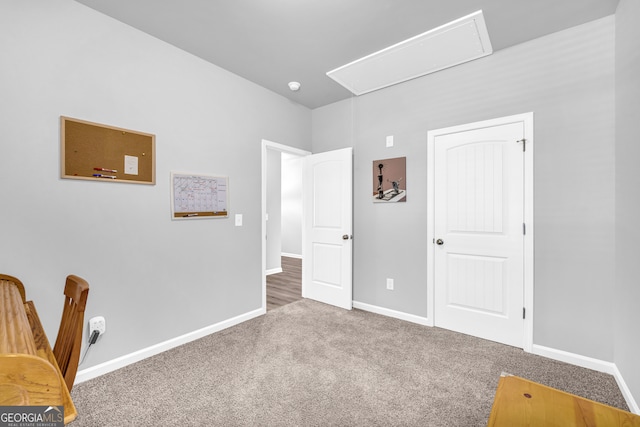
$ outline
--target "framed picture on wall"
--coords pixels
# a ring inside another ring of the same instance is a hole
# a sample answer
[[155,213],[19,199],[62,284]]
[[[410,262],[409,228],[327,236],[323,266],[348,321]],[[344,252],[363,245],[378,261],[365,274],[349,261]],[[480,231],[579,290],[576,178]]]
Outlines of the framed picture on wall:
[[373,161],[373,203],[385,203],[406,202],[407,193],[406,180],[406,157],[398,157],[389,159]]

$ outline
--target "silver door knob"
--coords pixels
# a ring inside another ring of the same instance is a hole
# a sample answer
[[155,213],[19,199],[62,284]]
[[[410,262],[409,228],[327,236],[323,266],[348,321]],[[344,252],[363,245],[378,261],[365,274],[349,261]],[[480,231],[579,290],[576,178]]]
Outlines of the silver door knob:
[[443,245],[444,243],[445,242],[441,239],[437,239],[436,242],[437,245]]
[[350,236],[346,234],[342,236],[342,239],[345,240],[349,240],[350,238]]

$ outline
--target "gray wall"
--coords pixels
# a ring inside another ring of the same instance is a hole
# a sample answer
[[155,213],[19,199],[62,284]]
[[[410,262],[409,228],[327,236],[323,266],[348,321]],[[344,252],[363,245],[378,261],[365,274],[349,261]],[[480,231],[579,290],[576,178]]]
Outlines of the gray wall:
[[[311,119],[310,110],[70,0],[0,1],[0,130],[0,237],[0,271],[23,279],[29,299],[34,299],[48,337],[55,339],[62,309],[64,277],[72,272],[87,279],[91,287],[86,316],[105,315],[108,331],[91,350],[81,370],[259,308],[261,304],[261,142],[262,138],[310,151]],[[63,115],[156,134],[156,186],[60,179],[59,119]],[[230,218],[173,222],[170,217],[169,173],[173,171],[228,175]],[[236,228],[232,217],[237,213],[244,214],[244,225]]]
[[277,272],[281,267],[281,257],[283,253],[301,256],[302,250],[302,157],[286,153],[273,149],[267,149],[267,199],[266,203],[268,216],[267,224],[266,258],[266,272]]
[[[497,52],[491,56],[382,90],[313,110],[313,152],[320,152],[347,146],[354,146],[354,300],[419,316],[427,316],[426,261],[427,252],[426,229],[426,150],[428,130],[532,111],[535,124],[535,260],[534,343],[606,361],[613,361],[612,321],[614,262],[614,50],[615,24],[612,16]],[[370,199],[372,160],[407,156],[407,203],[388,205],[372,203]],[[384,286],[386,277],[395,278],[395,291],[387,291]],[[395,147],[385,148],[386,135],[395,135]]]
[[282,208],[282,253],[289,255],[302,256],[302,173],[303,157],[282,153],[282,176],[281,192]]
[[640,168],[637,163],[640,158],[640,141],[638,137],[638,125],[640,121],[640,29],[637,24],[640,14],[640,3],[636,0],[621,0],[616,13],[616,291],[614,324],[615,362],[636,401],[640,401],[640,336],[638,329],[640,322],[640,271],[639,254],[640,230],[638,226],[640,215]]
[[281,269],[282,236],[281,217],[281,169],[282,165],[281,152],[273,149],[267,149],[267,187],[266,208],[268,216],[266,223],[266,231],[267,235],[266,246],[266,271]]

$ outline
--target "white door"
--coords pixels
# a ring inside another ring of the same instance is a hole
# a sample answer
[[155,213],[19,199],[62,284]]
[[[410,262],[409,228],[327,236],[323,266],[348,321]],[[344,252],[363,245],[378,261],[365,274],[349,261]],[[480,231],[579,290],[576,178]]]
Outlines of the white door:
[[434,239],[435,325],[448,329],[523,348],[524,332],[524,153],[523,148],[524,122],[516,122],[435,136],[434,144]]
[[352,309],[352,148],[348,148],[312,155],[305,157],[303,190],[304,234],[302,285],[302,296],[346,309]]

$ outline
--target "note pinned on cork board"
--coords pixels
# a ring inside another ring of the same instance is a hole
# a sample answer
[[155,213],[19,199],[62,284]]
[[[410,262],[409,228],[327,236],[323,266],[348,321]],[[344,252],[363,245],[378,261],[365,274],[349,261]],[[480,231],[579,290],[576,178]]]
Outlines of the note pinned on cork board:
[[130,175],[138,175],[138,157],[126,155],[124,157],[124,173]]

